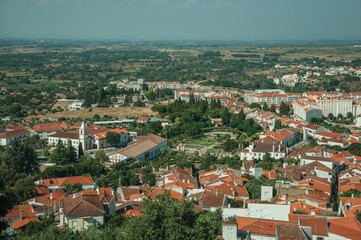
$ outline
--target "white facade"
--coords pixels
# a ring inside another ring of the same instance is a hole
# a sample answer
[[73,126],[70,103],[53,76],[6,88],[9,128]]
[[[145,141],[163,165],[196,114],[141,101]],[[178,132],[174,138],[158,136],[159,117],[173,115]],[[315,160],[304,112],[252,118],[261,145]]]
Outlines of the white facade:
[[331,113],[336,117],[340,114],[342,114],[345,118],[348,112],[353,112],[352,104],[353,100],[349,98],[344,99],[336,98],[320,98],[316,100],[318,108],[321,110],[324,116],[328,116],[329,113]]

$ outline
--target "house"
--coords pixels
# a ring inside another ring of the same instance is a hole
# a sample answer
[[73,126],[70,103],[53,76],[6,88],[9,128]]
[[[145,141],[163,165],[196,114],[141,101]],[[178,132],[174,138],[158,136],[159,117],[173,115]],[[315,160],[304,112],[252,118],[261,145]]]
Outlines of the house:
[[287,150],[286,145],[282,144],[274,144],[273,142],[269,142],[263,141],[265,142],[253,142],[246,148],[240,151],[240,158],[243,160],[251,160],[255,158],[263,159],[262,158],[267,154],[271,154],[269,155],[273,158],[278,159],[286,157],[287,153],[286,155]]
[[26,203],[32,206],[35,213],[38,216],[46,214],[55,213],[60,211],[60,209],[61,203],[66,194],[65,192],[60,189],[57,189],[51,192],[48,191],[50,190],[46,187],[42,187],[36,186],[35,188],[38,192],[39,194],[39,188],[46,188],[48,192],[48,193],[37,196],[26,201]]
[[308,136],[318,132],[324,131],[326,132],[330,132],[329,130],[321,126],[316,125],[312,124],[307,124],[309,125],[303,126],[302,131],[303,129],[303,141],[307,142],[308,140]]
[[300,160],[300,166],[306,165],[313,162],[317,161],[321,163],[330,169],[333,169],[335,164],[333,160],[329,158],[320,157],[308,156],[302,156]]
[[138,123],[146,123],[150,121],[150,117],[139,117],[138,119]]
[[28,130],[24,128],[18,127],[15,129],[7,129],[5,130],[7,131],[0,133],[0,145],[5,146],[9,145],[13,142],[17,140],[21,141],[25,138],[30,136],[33,134]]
[[106,148],[111,146],[111,144],[106,141],[106,136],[108,132],[113,132],[118,133],[120,138],[119,141],[118,145],[123,147],[127,145],[129,141],[129,132],[125,129],[119,129],[117,128],[113,129],[105,129],[104,132],[94,134],[94,144],[95,144],[97,149],[99,150],[103,148]]
[[91,177],[89,176],[73,176],[71,177],[57,178],[47,179],[36,181],[37,186],[38,185],[42,185],[48,187],[50,191],[51,191],[64,188],[68,185],[81,184],[83,189],[93,189],[94,187],[94,183]]
[[163,148],[167,151],[167,140],[154,134],[151,134],[147,136],[139,136],[131,143],[126,147],[120,150],[109,155],[109,158],[112,163],[125,162],[129,160],[134,159],[137,161],[146,161],[154,159],[161,154],[161,149]]
[[32,221],[36,221],[39,222],[38,218],[35,214],[32,206],[26,205],[17,205],[7,212],[4,218],[9,223],[9,227],[5,231],[8,232],[20,230],[24,229],[28,223]]
[[90,194],[83,193],[75,197],[68,197],[64,198],[63,203],[63,211],[60,217],[60,225],[67,224],[74,231],[80,231],[86,229],[90,226],[97,225],[103,225],[106,212],[100,199],[98,195]]

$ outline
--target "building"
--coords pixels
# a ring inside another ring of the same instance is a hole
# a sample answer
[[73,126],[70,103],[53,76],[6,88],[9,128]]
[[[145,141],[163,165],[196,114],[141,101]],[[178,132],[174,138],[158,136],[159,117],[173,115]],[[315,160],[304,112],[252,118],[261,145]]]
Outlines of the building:
[[246,148],[240,151],[240,158],[243,160],[247,160],[258,159],[256,158],[262,159],[266,154],[270,154],[270,157],[277,159],[280,159],[286,157],[286,151],[287,153],[286,145],[282,144],[276,144],[268,140],[264,139],[264,141],[253,142]]
[[93,189],[94,187],[94,183],[91,177],[89,176],[71,176],[73,177],[56,178],[46,179],[42,179],[36,182],[36,184],[41,185],[48,187],[50,191],[51,191],[64,188],[68,185],[81,184],[83,189]]
[[318,109],[314,108],[311,107],[309,103],[301,100],[297,100],[299,101],[295,101],[292,103],[294,111],[294,114],[302,120],[305,121],[310,122],[312,118],[322,118],[322,111]]
[[61,122],[63,123],[45,123],[36,125],[32,128],[35,134],[38,134],[41,139],[47,139],[48,137],[48,136],[61,132],[65,132],[73,130],[73,128],[71,124]]
[[98,195],[84,193],[74,197],[68,197],[64,198],[63,203],[63,211],[60,217],[60,225],[67,224],[74,231],[80,231],[86,229],[91,226],[104,224],[105,218],[105,210],[101,201]]
[[323,115],[326,116],[331,113],[336,117],[341,113],[344,117],[347,116],[347,113],[351,112],[352,114],[353,110],[352,103],[353,105],[353,99],[351,98],[330,97],[329,97],[327,98],[317,98],[316,100],[317,108],[321,110]]
[[131,143],[126,147],[120,150],[109,155],[109,158],[112,163],[125,162],[129,160],[133,159],[137,161],[146,161],[154,159],[161,154],[161,149],[163,148],[167,151],[167,140],[154,134],[151,134],[147,136],[139,136]]
[[9,145],[16,140],[21,141],[25,138],[31,136],[32,134],[30,131],[24,128],[17,128],[13,129],[6,129],[6,131],[1,133],[0,134],[0,143],[2,146],[6,146]]
[[82,122],[81,126],[78,131],[72,132],[60,132],[55,134],[48,137],[48,144],[54,146],[60,141],[65,145],[69,142],[70,142],[73,147],[77,149],[78,149],[80,144],[81,145],[83,150],[92,149],[93,141],[93,139],[88,136],[88,129],[84,122]]
[[129,141],[129,132],[124,129],[111,129],[103,128],[100,126],[91,126],[87,127],[83,121],[78,129],[78,126],[73,126],[74,131],[61,132],[48,136],[48,145],[55,146],[60,140],[64,145],[70,142],[74,148],[78,150],[80,144],[82,146],[83,150],[96,149],[106,148],[112,145],[106,141],[106,136],[108,132],[114,132],[120,135],[119,139],[119,143],[114,144],[118,146],[123,146],[123,147],[127,145]]
[[290,102],[301,99],[301,95],[298,93],[285,93],[284,91],[280,90],[256,90],[255,92],[251,91],[246,91],[244,95],[245,97],[245,101],[249,103],[254,103],[252,102],[261,103],[266,103],[267,105],[274,104],[280,104],[283,102],[289,101]]

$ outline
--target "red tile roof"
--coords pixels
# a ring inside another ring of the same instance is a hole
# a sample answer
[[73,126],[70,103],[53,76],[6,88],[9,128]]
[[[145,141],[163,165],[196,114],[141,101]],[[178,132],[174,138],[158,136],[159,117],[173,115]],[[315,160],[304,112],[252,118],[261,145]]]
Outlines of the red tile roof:
[[327,218],[301,218],[299,219],[301,227],[302,226],[307,226],[312,227],[312,233],[313,235],[328,236],[328,230],[327,225],[328,227]]
[[238,230],[241,230],[248,231],[254,234],[259,234],[263,235],[276,236],[276,226],[280,225],[291,226],[298,226],[298,224],[296,223],[280,221],[269,220],[263,219],[258,219],[243,217],[238,217],[237,220]]
[[98,196],[94,195],[87,195],[81,194],[74,198],[70,197],[64,198],[63,202],[64,208],[64,212],[65,216],[69,217],[70,216],[79,216],[100,215],[104,215],[105,211],[101,202]]

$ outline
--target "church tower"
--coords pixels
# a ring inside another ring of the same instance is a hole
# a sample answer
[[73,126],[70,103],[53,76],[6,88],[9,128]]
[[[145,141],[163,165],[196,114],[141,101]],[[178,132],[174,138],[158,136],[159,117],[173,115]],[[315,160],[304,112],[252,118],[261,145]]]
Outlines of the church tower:
[[79,139],[82,145],[83,149],[83,151],[87,150],[86,145],[87,147],[88,137],[88,130],[84,122],[82,122],[81,127],[79,129]]

